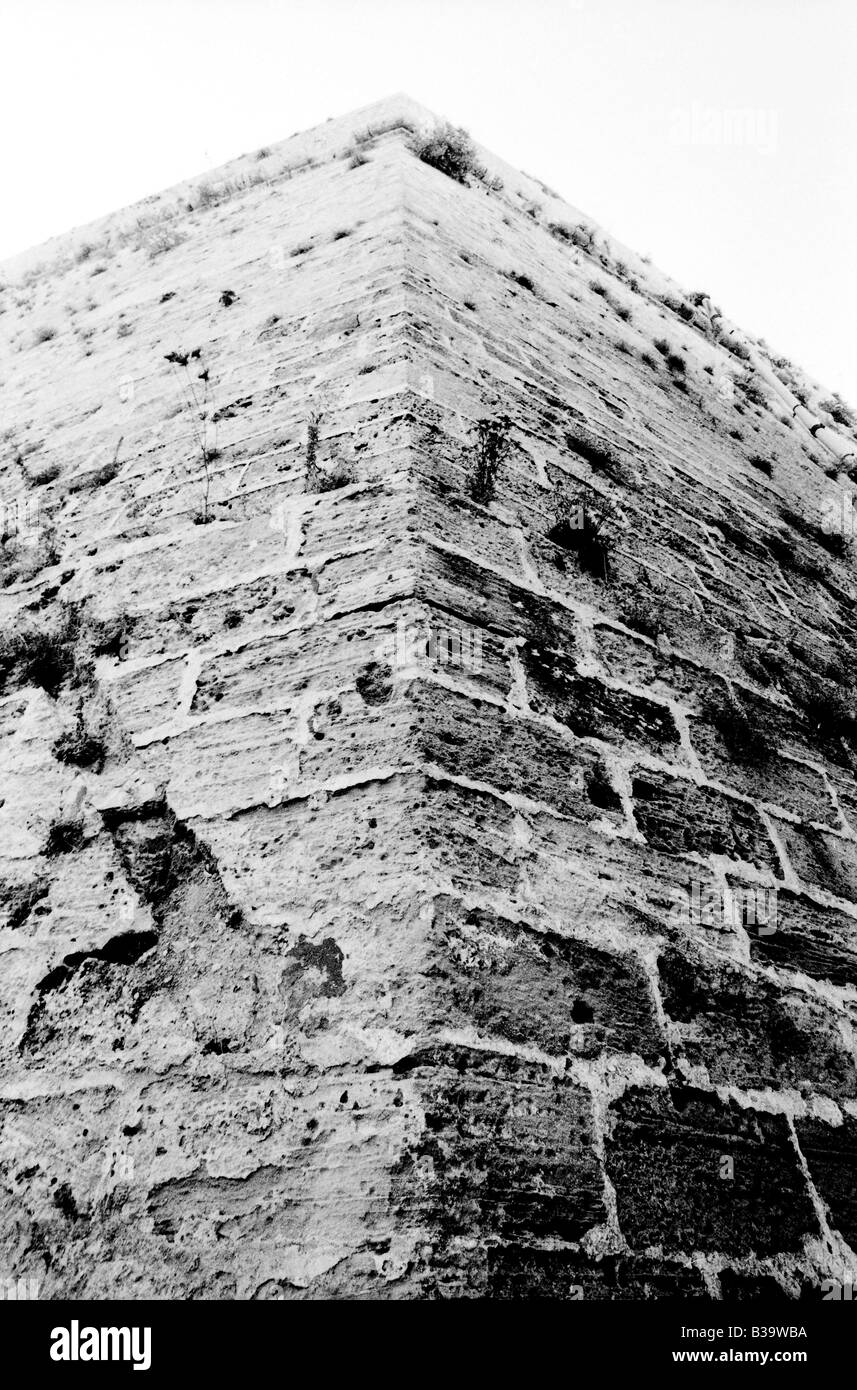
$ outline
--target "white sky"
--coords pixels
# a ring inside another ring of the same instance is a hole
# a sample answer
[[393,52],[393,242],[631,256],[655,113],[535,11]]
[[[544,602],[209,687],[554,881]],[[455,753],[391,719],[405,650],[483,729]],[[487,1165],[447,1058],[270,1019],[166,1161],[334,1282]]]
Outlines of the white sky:
[[853,0],[0,0],[3,69],[0,87],[1,258],[263,145],[400,90],[468,129],[476,140],[543,181],[689,288],[705,288],[739,326],[756,333],[857,405],[857,235],[857,5]]

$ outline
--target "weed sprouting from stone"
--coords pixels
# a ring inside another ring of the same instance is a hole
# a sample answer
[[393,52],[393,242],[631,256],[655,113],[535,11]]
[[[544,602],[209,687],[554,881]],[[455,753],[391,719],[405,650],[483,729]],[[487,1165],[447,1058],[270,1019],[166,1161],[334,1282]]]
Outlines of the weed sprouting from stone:
[[211,465],[219,456],[217,445],[217,427],[218,413],[214,407],[214,400],[209,368],[205,361],[201,347],[186,353],[172,351],[165,356],[179,383],[191,421],[193,434],[202,468],[203,479],[202,492],[202,508],[194,519],[205,525],[212,519],[210,513],[210,495],[212,479]]
[[565,445],[588,462],[595,473],[603,474],[617,483],[629,485],[633,482],[629,468],[612,445],[599,437],[586,427],[581,425],[565,431]]
[[592,229],[586,224],[580,224],[571,228],[567,224],[556,222],[549,222],[547,231],[558,240],[575,246],[585,251],[590,251],[594,244],[595,235]]
[[485,504],[493,498],[500,469],[511,449],[510,432],[513,426],[511,418],[504,413],[493,417],[485,417],[476,422],[476,439],[472,446],[473,470],[470,479],[470,493],[474,500]]
[[320,427],[323,416],[321,410],[312,410],[307,421],[307,437],[305,451],[306,477],[306,489],[308,493],[325,493],[348,485],[354,481],[351,469],[345,463],[337,462],[332,469],[323,469],[318,462]]
[[57,761],[77,767],[91,768],[96,772],[101,771],[105,758],[105,746],[100,732],[90,726],[85,716],[83,703],[81,699],[77,705],[74,727],[60,735],[53,745],[52,752]]
[[748,461],[750,465],[767,476],[772,477],[773,467],[771,461],[759,455],[754,454],[749,456]]
[[312,412],[309,417],[307,424],[307,437],[305,454],[307,478],[307,486],[309,491],[314,491],[319,470],[317,462],[321,416],[319,412]]
[[79,661],[81,628],[80,617],[76,610],[67,607],[62,612],[59,622],[51,628],[35,627],[27,625],[0,632],[0,689],[6,688],[11,681],[19,685],[35,685],[54,697],[66,681],[82,682],[86,675],[83,662]]
[[836,424],[851,430],[857,430],[857,414],[845,403],[840,395],[834,393],[831,397],[820,400],[818,404],[819,409],[827,412]]
[[546,536],[552,543],[574,553],[582,570],[598,580],[606,582],[610,579],[609,536],[606,529],[616,510],[615,505],[601,498],[594,501],[582,494],[573,497],[561,489],[555,510],[555,522]]
[[531,293],[536,294],[536,286],[531,277],[524,273],[514,271],[505,272],[509,280]]

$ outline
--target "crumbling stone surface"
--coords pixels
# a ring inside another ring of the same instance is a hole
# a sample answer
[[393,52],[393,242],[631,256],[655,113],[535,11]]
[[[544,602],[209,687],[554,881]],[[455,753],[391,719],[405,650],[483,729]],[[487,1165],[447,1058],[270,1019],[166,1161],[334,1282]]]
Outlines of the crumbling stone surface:
[[486,1295],[500,1299],[562,1299],[606,1301],[668,1300],[676,1302],[711,1297],[701,1271],[675,1261],[619,1255],[605,1256],[599,1259],[587,1258],[573,1250],[542,1250],[507,1245],[491,1253]]
[[750,950],[753,958],[761,963],[769,962],[785,971],[789,971],[841,986],[857,986],[857,937],[855,933],[855,919],[844,912],[822,907],[807,896],[782,890],[778,893],[776,931],[763,935],[754,933],[750,938]]
[[758,1301],[766,1303],[773,1302],[790,1302],[790,1295],[779,1281],[772,1275],[749,1275],[727,1268],[722,1271],[720,1278],[720,1289],[723,1299],[729,1301]]
[[724,1105],[714,1094],[689,1089],[649,1091],[633,1088],[611,1106],[614,1122],[607,1149],[607,1169],[616,1191],[619,1224],[633,1248],[641,1250],[657,1245],[670,1255],[691,1249],[759,1257],[799,1249],[805,1236],[817,1234],[817,1221],[790,1137],[786,1117],[743,1110],[733,1102]]
[[857,1204],[855,1200],[853,1178],[855,1155],[857,1151],[857,1124],[850,1114],[831,1134],[830,1127],[810,1118],[795,1122],[798,1140],[805,1155],[813,1182],[829,1210],[831,1227],[838,1231],[852,1249],[857,1239]]
[[592,1103],[585,1090],[541,1067],[508,1058],[458,1052],[446,1067],[444,1055],[417,1053],[398,1069],[405,1070],[420,1094],[425,1112],[425,1131],[418,1141],[403,1152],[393,1177],[392,1202],[403,1221],[428,1221],[440,1246],[452,1248],[476,1238],[481,1244],[520,1239],[577,1241],[605,1216],[603,1184],[594,1148]]
[[850,1099],[857,1095],[857,1076],[850,1039],[850,1020],[798,992],[784,989],[763,976],[754,976],[743,966],[715,954],[671,947],[659,959],[660,993],[666,1015],[677,1027],[676,1049],[694,1066],[703,1065],[714,1084],[733,1084],[753,1090],[812,1084],[820,1093]]
[[666,1044],[658,1021],[645,970],[634,958],[598,949],[584,941],[534,928],[524,922],[505,919],[490,910],[474,908],[467,911],[460,902],[448,898],[438,903],[436,922],[443,944],[443,954],[431,968],[435,993],[442,981],[440,1015],[453,1027],[475,1026],[479,1032],[519,1045],[535,1047],[551,1056],[575,1055],[595,1058],[605,1053],[635,1053],[653,1065],[666,1054]]
[[756,809],[751,805],[706,786],[701,786],[672,776],[647,774],[635,777],[632,790],[637,823],[649,843],[656,849],[675,854],[722,855],[733,860],[747,862],[761,868],[776,870],[778,863],[774,848]]
[[[4,266],[0,296],[4,426],[0,495],[19,529],[0,548],[0,1275],[38,1278],[45,1298],[813,1299],[854,1265],[857,764],[853,684],[840,654],[854,649],[854,562],[817,529],[815,513],[842,490],[799,420],[736,389],[737,359],[696,305],[680,314],[675,284],[528,177],[482,151],[487,181],[456,182],[416,158],[410,138],[432,115],[401,96],[304,134],[126,210]],[[478,423],[490,419],[504,446],[490,489],[474,486]],[[203,447],[184,370],[209,373]],[[652,345],[665,336],[685,366],[676,377]],[[34,343],[36,317],[57,330]]]

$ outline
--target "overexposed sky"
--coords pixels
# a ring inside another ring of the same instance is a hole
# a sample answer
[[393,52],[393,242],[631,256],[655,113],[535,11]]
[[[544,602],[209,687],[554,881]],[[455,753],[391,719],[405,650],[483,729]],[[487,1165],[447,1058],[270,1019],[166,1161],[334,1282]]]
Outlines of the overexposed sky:
[[4,55],[0,100],[3,195],[0,207],[0,258],[299,130],[401,90],[471,131],[475,139],[544,182],[690,289],[705,288],[735,322],[766,340],[857,405],[857,82],[857,3],[853,0],[0,0],[0,38]]

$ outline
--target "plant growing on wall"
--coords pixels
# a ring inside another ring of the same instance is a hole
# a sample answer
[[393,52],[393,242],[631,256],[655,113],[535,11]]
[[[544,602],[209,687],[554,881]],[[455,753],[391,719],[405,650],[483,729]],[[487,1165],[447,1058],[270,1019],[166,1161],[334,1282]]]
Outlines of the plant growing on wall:
[[414,148],[418,158],[460,183],[465,184],[470,173],[478,177],[485,172],[476,167],[474,145],[468,133],[462,128],[456,128],[449,123],[445,123],[430,134],[415,143]]
[[510,432],[512,428],[512,420],[507,414],[501,414],[494,417],[485,417],[476,422],[476,438],[472,446],[473,468],[470,480],[470,492],[475,501],[482,503],[490,501],[494,494],[498,474],[511,449]]
[[213,390],[210,377],[210,368],[206,365],[201,348],[197,348],[188,353],[173,351],[165,355],[179,383],[189,416],[202,470],[202,508],[195,519],[206,525],[212,518],[210,514],[210,495],[212,479],[211,465],[219,455],[217,444],[217,413],[214,408]]
[[322,410],[315,409],[309,413],[307,421],[307,437],[305,451],[306,475],[306,488],[309,493],[328,492],[347,485],[354,481],[351,469],[344,462],[337,462],[331,469],[323,469],[318,462],[320,427],[323,416]]
[[616,505],[600,497],[593,499],[583,494],[572,496],[562,489],[557,499],[554,524],[547,534],[547,539],[566,550],[574,553],[582,570],[598,580],[607,581],[610,577],[608,524],[616,513]]

